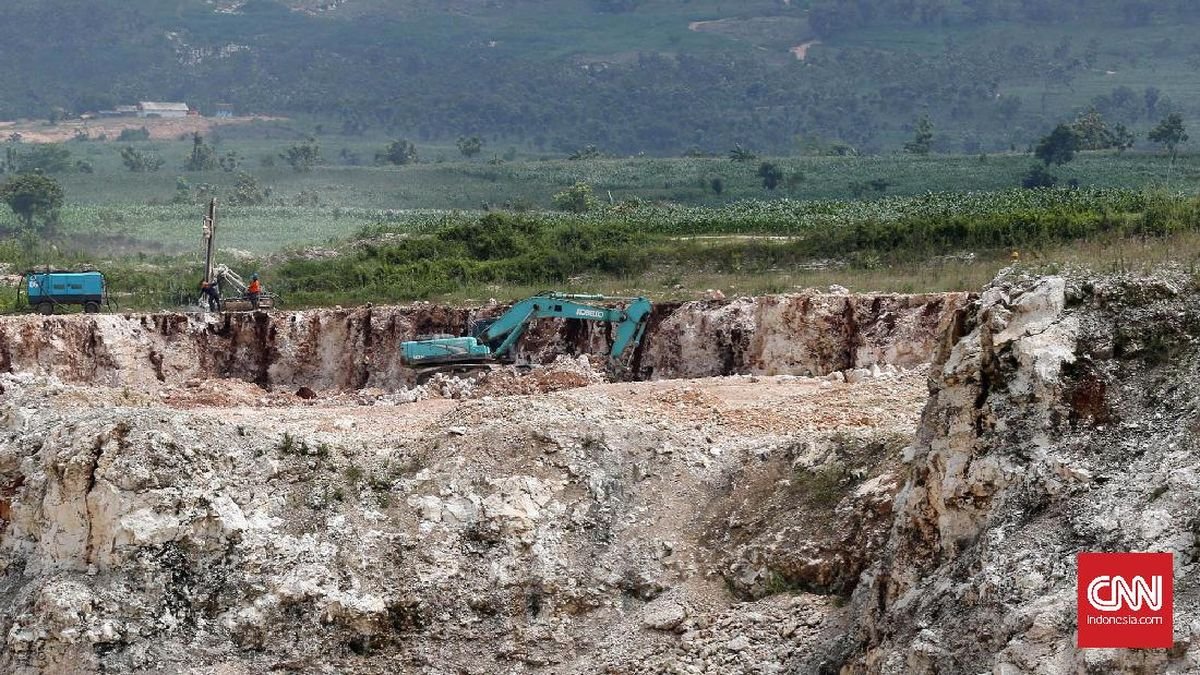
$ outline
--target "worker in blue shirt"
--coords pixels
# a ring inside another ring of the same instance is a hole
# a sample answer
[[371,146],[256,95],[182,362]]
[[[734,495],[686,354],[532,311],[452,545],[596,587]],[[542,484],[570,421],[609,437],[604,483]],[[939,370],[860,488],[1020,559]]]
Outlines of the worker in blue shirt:
[[206,280],[202,280],[201,285],[201,290],[203,295],[207,300],[210,311],[218,311],[220,307],[219,289],[217,282],[210,282]]

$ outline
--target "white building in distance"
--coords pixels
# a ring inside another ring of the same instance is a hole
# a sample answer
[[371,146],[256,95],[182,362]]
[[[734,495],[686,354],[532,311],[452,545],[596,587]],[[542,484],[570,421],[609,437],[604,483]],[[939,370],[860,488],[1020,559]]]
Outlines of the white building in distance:
[[186,103],[178,102],[152,102],[144,101],[138,103],[137,110],[137,116],[141,118],[152,117],[172,118],[185,117],[191,114],[194,114]]

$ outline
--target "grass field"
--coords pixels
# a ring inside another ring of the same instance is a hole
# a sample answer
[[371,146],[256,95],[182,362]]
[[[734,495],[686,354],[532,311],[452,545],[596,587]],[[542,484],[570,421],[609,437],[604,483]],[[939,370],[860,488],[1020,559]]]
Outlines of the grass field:
[[[243,272],[259,270],[291,306],[515,296],[551,286],[577,291],[644,292],[659,297],[685,297],[711,287],[734,293],[786,291],[797,287],[839,284],[858,290],[926,291],[977,288],[1008,262],[1012,248],[1023,250],[1023,260],[1065,265],[1089,257],[1101,267],[1132,259],[1170,257],[1159,241],[1177,241],[1176,259],[1195,257],[1198,206],[1191,194],[1200,176],[1200,155],[1182,154],[1173,166],[1162,154],[1085,153],[1055,173],[1083,187],[1043,192],[1013,188],[1033,160],[1027,155],[827,157],[769,158],[784,169],[784,185],[765,191],[756,172],[760,161],[741,163],[725,158],[606,158],[577,161],[539,158],[527,149],[502,162],[456,159],[453,146],[420,146],[421,164],[378,167],[371,160],[387,139],[318,138],[330,163],[305,173],[291,170],[277,156],[303,134],[293,127],[274,127],[271,137],[219,138],[218,154],[235,151],[243,160],[237,171],[186,172],[181,169],[191,142],[138,142],[135,147],[164,157],[164,169],[149,174],[125,171],[117,154],[124,143],[69,142],[72,160],[87,160],[93,170],[59,175],[68,196],[56,234],[48,239],[20,230],[10,212],[0,212],[0,226],[18,234],[0,246],[0,261],[13,270],[43,265],[98,267],[108,272],[113,291],[124,307],[179,307],[191,302],[200,273],[201,192],[226,198],[241,171],[251,172],[268,193],[265,205],[221,205],[218,237],[221,259]],[[593,186],[600,204],[586,215],[550,210],[553,194],[581,180]],[[496,233],[488,229],[485,207],[502,216]]]
[[[997,216],[1012,222],[1033,222],[1034,215],[1052,211],[1067,214],[1081,208],[1131,212],[1141,208],[1142,191],[1119,188],[1088,188],[1047,192],[1013,189],[992,192],[934,193],[909,197],[893,196],[867,200],[829,200],[803,199],[745,200],[712,206],[684,205],[667,202],[631,202],[602,207],[585,215],[535,209],[527,215],[546,223],[606,223],[632,226],[644,232],[674,236],[713,235],[762,235],[807,236],[816,231],[919,218],[938,219],[948,223]],[[219,213],[219,247],[258,256],[311,246],[329,246],[360,233],[426,234],[447,226],[475,222],[484,214],[479,210],[379,209],[332,206],[222,206]],[[57,246],[87,255],[182,254],[198,251],[203,206],[196,204],[68,206],[64,211],[59,229],[62,239]]]
[[[57,174],[67,193],[61,229],[71,237],[59,245],[104,254],[120,251],[149,254],[187,252],[195,249],[204,193],[227,197],[242,171],[253,175],[267,195],[261,206],[222,206],[221,246],[261,255],[299,246],[323,245],[379,223],[399,230],[476,217],[486,209],[540,211],[551,209],[554,194],[579,181],[589,183],[602,204],[620,205],[633,199],[660,205],[650,208],[673,213],[687,207],[714,207],[687,217],[709,223],[701,232],[723,232],[722,218],[737,232],[778,232],[779,221],[764,227],[741,225],[738,204],[749,200],[778,203],[779,217],[793,220],[789,228],[809,225],[811,212],[825,208],[820,202],[798,212],[787,203],[838,200],[895,204],[895,199],[932,193],[995,192],[1014,188],[1034,160],[1025,154],[770,158],[740,163],[724,158],[604,158],[575,161],[540,157],[528,149],[485,147],[482,157],[465,161],[451,145],[421,145],[420,163],[404,166],[376,166],[373,157],[386,146],[387,138],[364,139],[327,135],[317,137],[326,163],[308,172],[295,172],[280,159],[280,153],[311,130],[299,121],[217,134],[217,153],[235,152],[242,162],[236,171],[186,172],[182,167],[191,147],[190,141],[121,143],[88,141],[67,143],[73,161],[88,161],[93,171]],[[1193,191],[1200,182],[1200,154],[1181,154],[1174,166],[1161,153],[1081,153],[1073,163],[1054,170],[1063,183],[1073,180],[1084,187]],[[135,173],[124,169],[118,153],[127,145],[164,158],[164,166],[154,173]],[[763,160],[780,166],[785,178],[776,190],[765,190],[756,171]],[[0,212],[0,228],[16,229],[16,219],[6,209]],[[847,207],[834,208],[833,221]]]
[[[334,136],[318,139],[326,164],[304,174],[293,171],[277,157],[293,140],[222,141],[217,147],[220,153],[233,151],[243,158],[240,170],[253,174],[271,193],[271,203],[290,204],[313,193],[324,206],[384,209],[479,209],[486,205],[549,208],[555,193],[579,180],[591,184],[602,198],[620,201],[632,198],[710,205],[739,200],[780,198],[827,199],[922,194],[928,192],[989,191],[1015,187],[1035,160],[1026,154],[906,156],[765,158],[747,163],[722,158],[612,158],[585,160],[537,159],[523,151],[515,161],[489,162],[493,157],[516,150],[485,147],[483,157],[465,162],[454,147],[421,146],[422,163],[406,166],[373,166],[375,152],[383,149],[387,139],[353,141]],[[175,196],[180,180],[192,187],[206,183],[227,188],[237,180],[234,172],[185,173],[182,168],[190,142],[122,144],[85,142],[68,144],[74,158],[85,159],[95,166],[94,174],[72,173],[61,176],[70,204],[140,204],[168,202]],[[1083,186],[1112,187],[1163,186],[1186,189],[1200,181],[1200,154],[1182,154],[1173,169],[1161,153],[1082,153],[1074,162],[1054,171],[1064,183],[1073,179]],[[130,173],[120,164],[119,151],[125,144],[163,157],[167,164],[155,173]],[[775,191],[765,190],[757,173],[761,161],[776,163],[786,178]],[[887,186],[879,192],[867,184],[882,180]],[[360,165],[344,165],[343,150]],[[720,179],[721,193],[714,192],[713,179]],[[270,158],[275,166],[263,167],[263,158]]]

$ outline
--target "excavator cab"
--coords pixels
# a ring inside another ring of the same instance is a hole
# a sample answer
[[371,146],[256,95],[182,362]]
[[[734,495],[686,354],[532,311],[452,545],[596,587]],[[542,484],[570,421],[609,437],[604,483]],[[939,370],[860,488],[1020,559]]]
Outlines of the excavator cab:
[[416,366],[424,366],[450,363],[465,364],[481,363],[489,359],[492,354],[491,349],[485,344],[481,344],[476,337],[455,337],[403,342],[401,346],[403,362]]
[[473,321],[469,326],[468,332],[468,336],[478,338],[487,332],[490,327],[496,322],[495,318],[491,319],[482,319]]

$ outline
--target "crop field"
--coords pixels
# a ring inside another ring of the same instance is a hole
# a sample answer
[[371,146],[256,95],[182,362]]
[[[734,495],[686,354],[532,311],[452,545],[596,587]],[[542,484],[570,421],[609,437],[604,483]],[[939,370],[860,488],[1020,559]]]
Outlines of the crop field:
[[[512,147],[464,160],[453,145],[420,145],[417,164],[380,166],[374,160],[388,139],[318,135],[323,161],[308,171],[294,171],[281,157],[288,147],[307,138],[299,121],[226,130],[209,139],[219,157],[237,157],[230,170],[184,171],[192,141],[75,141],[65,144],[72,162],[85,161],[89,169],[54,173],[67,195],[55,229],[49,234],[23,231],[12,213],[0,210],[0,227],[13,235],[0,246],[0,262],[10,270],[46,265],[104,268],[123,307],[180,307],[191,303],[199,276],[202,205],[213,195],[221,202],[218,242],[222,260],[242,272],[261,271],[290,306],[510,296],[551,286],[572,290],[640,291],[677,298],[714,286],[737,292],[785,291],[798,286],[838,283],[859,290],[924,290],[978,287],[1019,249],[1026,260],[1065,261],[1072,247],[1097,244],[1097,261],[1131,240],[1157,241],[1193,235],[1200,223],[1194,189],[1200,179],[1200,155],[1182,154],[1174,164],[1158,153],[1084,153],[1054,173],[1080,187],[1032,190],[1014,187],[1034,160],[1026,154],[844,157],[806,156],[736,162],[726,157],[562,159]],[[554,195],[578,183],[590,185],[595,202],[583,214],[554,209]],[[118,153],[126,146],[163,159],[157,171],[127,171]],[[783,178],[775,190],[765,189],[757,170],[764,161],[779,166]],[[238,204],[239,186],[249,181],[258,195],[256,204]]]
[[[999,155],[982,158],[962,156],[918,158],[902,156],[847,158],[824,157],[770,158],[741,164],[724,158],[551,160],[490,163],[483,161],[445,161],[398,167],[327,165],[299,174],[284,166],[262,167],[248,160],[242,168],[272,190],[272,201],[288,203],[313,193],[323,205],[370,207],[384,209],[480,209],[483,205],[549,208],[554,193],[578,181],[590,183],[602,199],[617,202],[633,198],[711,206],[741,199],[812,199],[871,198],[939,192],[990,191],[1017,187],[1033,160],[1025,155]],[[1200,180],[1200,155],[1182,156],[1172,170],[1165,156],[1142,154],[1086,154],[1058,172],[1063,183],[1074,180],[1082,186],[1108,187],[1189,186]],[[181,179],[188,184],[231,185],[237,175],[218,171],[198,175],[165,168],[156,174],[132,174],[122,170],[64,177],[68,193],[81,202],[117,204],[170,200]],[[765,190],[756,172],[762,160],[779,165],[786,178],[776,190]],[[872,181],[882,181],[882,190],[871,187]],[[720,193],[714,192],[714,179],[720,183]]]
[[[1061,189],[899,198],[869,202],[743,202],[717,209],[651,206],[605,209],[584,215],[495,213],[473,219],[467,214],[438,223],[381,225],[359,233],[360,243],[336,257],[317,259],[302,257],[283,262],[276,268],[290,294],[305,304],[324,304],[354,293],[371,300],[423,298],[455,293],[464,288],[563,285],[582,279],[677,279],[666,286],[693,285],[704,274],[757,276],[774,284],[806,270],[871,271],[894,269],[899,276],[912,273],[915,265],[977,263],[992,266],[1015,249],[1033,257],[1077,243],[1160,239],[1200,229],[1200,200],[1188,196],[1115,189],[1074,190]],[[960,279],[972,278],[976,273],[959,270]]]
[[[386,147],[387,139],[318,135],[323,161],[310,171],[293,171],[280,156],[291,144],[302,142],[308,127],[292,120],[221,130],[210,140],[219,156],[235,155],[238,165],[230,170],[184,171],[191,140],[122,143],[96,140],[65,143],[71,162],[86,162],[90,170],[56,173],[66,195],[60,230],[69,237],[58,245],[100,252],[184,253],[196,249],[202,205],[212,194],[223,200],[220,246],[261,255],[304,246],[325,245],[367,229],[415,233],[437,226],[476,219],[487,210],[533,213],[549,222],[578,217],[552,212],[554,195],[579,181],[589,184],[602,208],[583,218],[622,221],[662,234],[799,234],[811,229],[869,220],[893,220],[925,212],[950,217],[959,212],[982,213],[1011,202],[1010,211],[1040,197],[1014,188],[1034,160],[1026,154],[841,157],[804,156],[736,162],[724,157],[563,159],[539,156],[532,148],[493,148],[486,144],[480,158],[464,160],[453,145],[419,145],[419,163],[401,166],[376,166],[374,154]],[[1081,153],[1072,164],[1054,170],[1063,185],[1073,180],[1083,189],[1054,193],[1054,208],[1071,209],[1086,201],[1114,209],[1137,191],[1192,192],[1200,182],[1200,154],[1184,154],[1173,164],[1160,153]],[[122,165],[119,152],[126,146],[163,159],[162,167],[152,172],[131,172]],[[247,175],[261,190],[261,205],[235,205],[227,198]],[[765,190],[757,173],[762,162],[777,164],[783,177],[777,189]],[[0,229],[17,230],[16,219],[6,210],[0,211]]]
[[[334,207],[262,206],[222,206],[219,212],[218,245],[223,248],[261,256],[294,248],[328,243],[348,237],[359,231],[403,219],[405,230],[424,231],[449,218],[454,218],[453,212],[423,211],[388,212],[384,210]],[[74,248],[89,248],[111,253],[152,253],[175,254],[197,251],[200,247],[201,225],[204,209],[198,204],[167,204],[163,205],[137,205],[71,206],[64,209],[59,230],[67,240],[64,245]]]
[[[636,199],[708,206],[748,199],[866,199],[942,192],[995,191],[1016,187],[1035,160],[1024,152],[984,155],[913,155],[764,157],[739,163],[722,156],[726,149],[711,149],[721,156],[676,158],[606,157],[572,161],[528,147],[485,141],[480,156],[465,160],[453,144],[419,144],[417,164],[377,166],[375,155],[385,149],[390,139],[318,134],[314,124],[282,121],[221,129],[209,141],[219,156],[236,155],[236,169],[190,172],[182,168],[192,146],[190,140],[121,142],[89,141],[65,143],[71,162],[87,161],[92,173],[72,171],[56,175],[66,189],[68,204],[124,205],[166,203],[179,198],[179,192],[206,186],[228,190],[243,172],[252,175],[268,192],[268,203],[380,209],[480,209],[484,207],[551,208],[554,193],[579,181],[591,184],[603,201]],[[1063,185],[1073,180],[1082,187],[1161,187],[1191,190],[1200,180],[1200,154],[1181,154],[1173,166],[1167,156],[1155,152],[1081,152],[1073,162],[1054,171]],[[322,159],[311,171],[294,172],[280,156],[288,147],[314,134]],[[126,146],[164,160],[157,172],[135,173],[124,168],[119,154]],[[765,190],[757,171],[764,161],[777,165],[784,176],[775,190]]]
[[[1068,219],[1077,214],[1137,212],[1144,208],[1146,193],[1134,189],[1009,190],[1000,192],[942,193],[910,197],[888,197],[871,200],[746,200],[710,207],[651,202],[628,202],[582,214],[553,211],[527,211],[518,215],[548,225],[602,224],[633,227],[643,232],[674,236],[717,235],[772,235],[796,237],[869,223],[892,223],[900,221],[1018,223],[1051,216]],[[380,209],[333,206],[297,206],[267,205],[221,207],[219,246],[259,256],[304,246],[333,245],[346,237],[393,234],[426,234],[448,226],[476,222],[483,214],[482,210]],[[174,254],[198,250],[203,208],[197,204],[67,206],[63,212],[59,228],[70,246]]]

